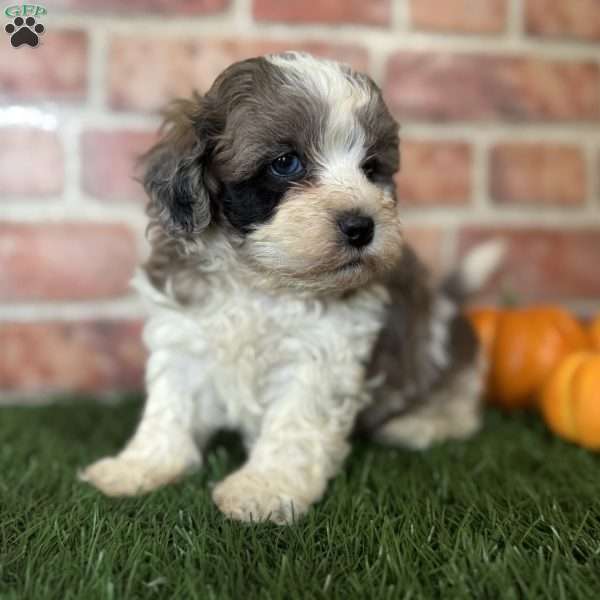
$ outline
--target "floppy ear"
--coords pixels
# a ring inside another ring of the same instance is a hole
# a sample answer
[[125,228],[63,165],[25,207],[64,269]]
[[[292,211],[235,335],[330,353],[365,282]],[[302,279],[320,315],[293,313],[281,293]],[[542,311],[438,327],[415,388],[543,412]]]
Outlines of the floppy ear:
[[206,183],[205,165],[207,158],[207,141],[201,139],[199,133],[203,110],[202,99],[195,94],[192,100],[178,100],[173,102],[165,112],[165,119],[161,128],[162,139],[141,158],[144,165],[143,185],[150,198],[149,214],[156,217],[169,233],[188,236],[199,233],[207,227],[211,220],[210,198]]

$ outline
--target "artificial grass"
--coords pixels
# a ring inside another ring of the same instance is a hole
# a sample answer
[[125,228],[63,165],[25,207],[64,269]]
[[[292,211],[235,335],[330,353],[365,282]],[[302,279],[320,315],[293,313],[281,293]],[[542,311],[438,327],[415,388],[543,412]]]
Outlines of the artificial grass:
[[221,598],[508,598],[597,598],[600,592],[600,457],[552,438],[534,417],[487,414],[485,431],[466,443],[448,443],[419,454],[360,443],[352,453],[345,471],[333,482],[325,499],[296,526],[242,525],[225,520],[212,505],[208,488],[243,460],[239,444],[221,437],[208,455],[205,469],[180,483],[139,499],[111,500],[75,480],[76,469],[94,459],[119,449],[134,427],[140,406],[136,400],[113,407],[81,403],[37,408],[0,408],[0,598],[4,599]]

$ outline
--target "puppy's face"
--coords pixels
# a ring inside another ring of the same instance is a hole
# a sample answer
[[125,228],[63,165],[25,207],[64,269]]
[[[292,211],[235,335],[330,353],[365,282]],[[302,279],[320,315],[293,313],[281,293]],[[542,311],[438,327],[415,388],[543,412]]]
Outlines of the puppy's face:
[[[176,116],[168,138],[150,154],[150,165],[145,182],[154,201],[163,203],[162,213],[171,223],[171,229],[183,235],[196,235],[209,224],[221,228],[233,241],[242,262],[263,278],[267,278],[274,284],[321,291],[350,289],[363,285],[395,264],[402,250],[393,179],[398,166],[398,144],[397,125],[387,110],[376,86],[366,77],[333,62],[318,60],[303,54],[286,54],[244,61],[229,68],[219,78],[204,98],[180,106],[186,117]],[[165,201],[165,181],[175,188]],[[157,181],[163,182],[159,199]]]

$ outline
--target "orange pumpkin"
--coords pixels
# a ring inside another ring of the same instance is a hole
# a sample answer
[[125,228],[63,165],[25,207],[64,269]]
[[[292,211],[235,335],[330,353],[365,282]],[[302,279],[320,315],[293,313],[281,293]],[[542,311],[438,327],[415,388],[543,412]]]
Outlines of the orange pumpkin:
[[589,330],[591,341],[591,346],[596,350],[600,351],[600,312],[594,319],[591,324]]
[[585,330],[568,312],[558,307],[550,306],[538,306],[528,308],[503,310],[490,308],[476,309],[469,313],[469,317],[477,332],[489,360],[488,385],[488,396],[492,402],[505,408],[519,408],[532,405],[536,394],[540,391],[550,373],[563,357],[574,351],[586,348],[589,344]]
[[581,351],[566,357],[554,371],[544,387],[540,404],[542,413],[549,428],[558,435],[570,441],[581,445],[589,449],[600,450],[600,352],[591,352]]

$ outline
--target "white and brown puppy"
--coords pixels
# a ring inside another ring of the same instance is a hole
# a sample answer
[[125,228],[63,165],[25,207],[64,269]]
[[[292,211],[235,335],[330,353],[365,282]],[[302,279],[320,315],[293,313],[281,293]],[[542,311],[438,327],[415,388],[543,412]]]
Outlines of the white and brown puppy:
[[248,450],[247,463],[214,487],[213,498],[222,512],[236,519],[289,522],[319,500],[348,453],[350,435],[357,430],[386,442],[421,448],[441,439],[466,436],[477,428],[482,371],[474,335],[456,308],[461,295],[478,285],[497,261],[498,249],[490,246],[473,254],[443,288],[434,288],[411,250],[403,244],[393,179],[399,165],[397,125],[383,102],[379,89],[368,77],[339,64],[294,52],[243,61],[223,71],[206,95],[176,102],[168,113],[162,140],[146,155],[144,184],[149,196],[151,256],[134,283],[151,310],[143,335],[150,353],[146,375],[148,396],[143,417],[133,438],[117,456],[101,459],[80,475],[108,495],[143,494],[202,466],[202,450],[213,433],[221,428],[240,430]]

